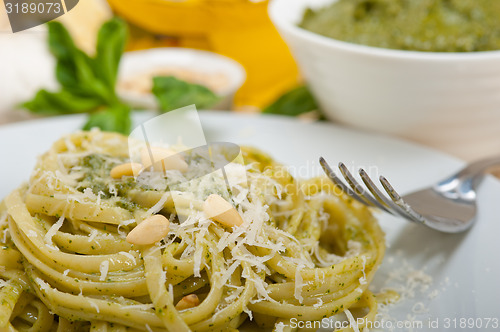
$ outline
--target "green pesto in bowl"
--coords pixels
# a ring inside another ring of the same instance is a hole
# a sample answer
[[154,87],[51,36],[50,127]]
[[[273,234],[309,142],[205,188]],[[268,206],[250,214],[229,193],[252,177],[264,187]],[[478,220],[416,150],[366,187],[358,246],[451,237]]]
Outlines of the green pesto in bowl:
[[500,50],[500,0],[339,0],[326,7],[317,10],[307,9],[299,26],[309,31],[335,39],[352,43],[384,48],[406,50],[433,52],[468,52]]

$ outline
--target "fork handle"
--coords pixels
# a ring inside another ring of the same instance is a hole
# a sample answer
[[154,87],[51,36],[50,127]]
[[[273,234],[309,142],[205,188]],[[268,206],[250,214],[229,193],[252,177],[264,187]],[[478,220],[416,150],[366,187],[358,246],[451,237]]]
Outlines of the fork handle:
[[475,178],[484,176],[484,174],[492,168],[496,166],[500,166],[500,156],[497,156],[479,160],[471,163],[457,173],[457,177],[464,179],[467,178]]
[[480,184],[488,170],[496,166],[500,166],[500,156],[495,156],[470,163],[462,169],[453,175],[442,181],[437,185],[440,187],[457,185],[456,192],[465,199],[475,199],[475,190]]

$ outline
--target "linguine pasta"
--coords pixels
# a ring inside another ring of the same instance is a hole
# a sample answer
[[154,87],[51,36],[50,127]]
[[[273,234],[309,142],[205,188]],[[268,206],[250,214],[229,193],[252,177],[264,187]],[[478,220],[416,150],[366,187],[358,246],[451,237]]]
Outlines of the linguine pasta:
[[[160,172],[150,169],[138,174],[113,178],[109,175],[112,168],[129,161],[127,137],[116,134],[91,131],[72,134],[57,141],[49,151],[41,156],[29,181],[10,194],[0,205],[0,329],[11,331],[237,331],[243,324],[278,331],[292,331],[291,319],[315,321],[345,312],[348,316],[364,317],[365,322],[374,321],[377,307],[376,297],[367,289],[385,251],[383,233],[368,209],[342,194],[325,177],[298,181],[270,157],[255,149],[242,147],[243,162],[232,162],[225,169],[229,176],[243,170],[247,179],[231,182],[228,189],[220,171],[202,176],[196,173],[206,162],[203,155],[185,155],[189,169],[184,173],[176,169]],[[140,245],[127,242],[127,235],[141,222],[159,213],[169,220],[168,235],[155,243]],[[242,225],[231,227],[208,217],[203,209],[204,200],[215,193],[232,205],[241,217]]]

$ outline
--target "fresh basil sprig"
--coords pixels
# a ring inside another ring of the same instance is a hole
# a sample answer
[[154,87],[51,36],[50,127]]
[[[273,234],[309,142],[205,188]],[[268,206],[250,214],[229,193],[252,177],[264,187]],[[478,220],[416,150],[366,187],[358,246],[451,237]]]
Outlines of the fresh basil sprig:
[[67,30],[61,23],[53,21],[48,23],[48,40],[49,48],[56,60],[56,67],[55,76],[60,85],[60,90],[56,92],[50,92],[44,89],[38,91],[33,99],[22,104],[25,108],[36,114],[45,115],[52,115],[82,113],[91,113],[85,128],[96,126],[104,130],[120,132],[125,134],[130,131],[130,107],[120,101],[115,91],[119,63],[124,50],[127,36],[127,26],[120,18],[114,18],[103,24],[98,33],[95,57],[91,57],[75,45],[72,38]]
[[[48,37],[49,48],[56,60],[56,78],[60,85],[60,91],[52,92],[43,89],[38,91],[34,98],[21,105],[35,114],[44,115],[53,115],[83,113],[91,113],[83,129],[90,129],[94,126],[106,131],[112,131],[129,134],[131,126],[131,107],[120,100],[115,89],[120,61],[125,47],[128,33],[126,23],[118,18],[113,18],[103,24],[98,33],[95,57],[91,57],[75,45],[71,36],[67,30],[61,23],[53,21],[48,23]],[[188,83],[170,76],[154,78],[152,91],[158,100],[161,111],[166,112],[195,103],[198,108],[209,108],[221,99],[209,89],[201,85]]]

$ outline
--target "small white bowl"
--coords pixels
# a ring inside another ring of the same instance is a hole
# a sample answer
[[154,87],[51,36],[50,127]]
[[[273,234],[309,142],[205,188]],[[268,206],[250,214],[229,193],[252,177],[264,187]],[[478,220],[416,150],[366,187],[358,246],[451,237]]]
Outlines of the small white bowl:
[[231,109],[234,94],[242,85],[246,78],[245,70],[238,62],[226,57],[212,52],[193,49],[168,47],[128,52],[124,54],[120,64],[117,92],[120,98],[135,107],[149,109],[157,109],[158,105],[154,96],[145,85],[149,82],[152,86],[152,72],[161,71],[160,76],[167,76],[172,75],[184,80],[205,85],[222,98],[220,102],[211,109],[227,110]]
[[298,27],[305,9],[309,7],[316,8],[330,4],[333,0],[273,0],[269,7],[270,17],[290,48],[305,78],[325,114],[329,119],[354,127],[392,134],[432,146],[465,159],[473,159],[486,155],[500,152],[500,51],[461,53],[441,53],[406,51],[377,48],[339,41],[313,33]]

